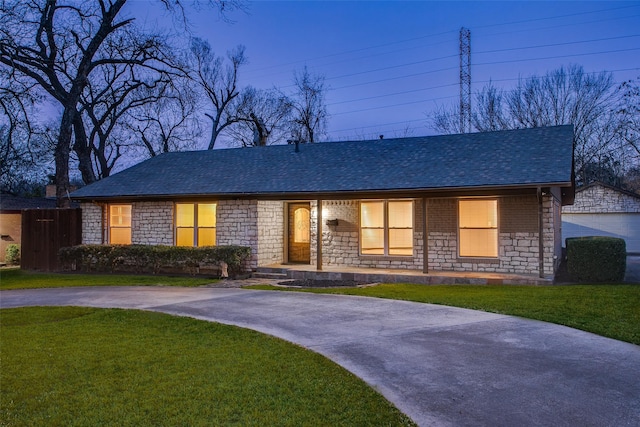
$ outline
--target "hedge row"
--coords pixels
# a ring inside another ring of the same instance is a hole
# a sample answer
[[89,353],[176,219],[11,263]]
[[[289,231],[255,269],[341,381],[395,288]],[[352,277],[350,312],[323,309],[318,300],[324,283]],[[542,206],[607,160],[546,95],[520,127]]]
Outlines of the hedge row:
[[593,237],[586,237],[570,238],[566,239],[567,257],[567,268],[569,273],[573,280],[580,282],[620,282],[624,280],[626,265],[626,244],[624,239],[609,237],[595,236]]
[[135,272],[156,274],[163,271],[174,270],[196,275],[201,267],[217,267],[226,262],[231,276],[241,272],[243,261],[250,257],[250,248],[241,246],[191,247],[183,247],[152,245],[80,245],[71,247],[61,248],[58,254],[62,270],[80,270],[86,272],[99,272],[103,273],[122,272]]

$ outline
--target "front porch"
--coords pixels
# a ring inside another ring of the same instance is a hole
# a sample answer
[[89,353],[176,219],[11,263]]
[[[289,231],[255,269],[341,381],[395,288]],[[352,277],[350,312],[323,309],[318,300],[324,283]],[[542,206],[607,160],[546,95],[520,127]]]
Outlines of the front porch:
[[351,280],[372,283],[409,283],[430,285],[447,284],[501,285],[551,285],[554,281],[550,278],[541,278],[531,275],[522,275],[485,272],[451,272],[439,271],[426,274],[415,270],[368,268],[362,268],[338,266],[324,266],[321,271],[317,270],[315,265],[297,264],[272,264],[267,266],[258,267],[251,276],[255,278],[279,279],[286,280],[291,279],[300,280],[304,279],[327,280]]

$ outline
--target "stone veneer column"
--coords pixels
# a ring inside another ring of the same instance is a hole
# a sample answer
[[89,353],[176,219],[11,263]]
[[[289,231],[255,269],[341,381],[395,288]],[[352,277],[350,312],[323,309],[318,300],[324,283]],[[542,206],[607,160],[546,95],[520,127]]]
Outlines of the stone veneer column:
[[280,201],[259,201],[257,205],[258,222],[257,226],[258,230],[258,235],[257,266],[262,266],[279,263],[283,263],[284,251],[284,203]]
[[237,245],[246,246],[251,248],[251,256],[245,267],[254,270],[258,265],[258,201],[254,200],[220,200],[217,205],[217,245],[221,246],[228,245]]
[[559,247],[561,244],[559,233],[556,233],[556,229],[558,229],[561,222],[561,204],[556,198],[551,195],[545,195],[543,198],[543,247],[544,245],[543,255],[544,269],[543,274],[546,276],[553,276],[558,265],[560,256],[561,256]]
[[100,244],[104,243],[102,240],[103,212],[103,207],[104,206],[92,203],[81,203],[82,219],[82,244]]

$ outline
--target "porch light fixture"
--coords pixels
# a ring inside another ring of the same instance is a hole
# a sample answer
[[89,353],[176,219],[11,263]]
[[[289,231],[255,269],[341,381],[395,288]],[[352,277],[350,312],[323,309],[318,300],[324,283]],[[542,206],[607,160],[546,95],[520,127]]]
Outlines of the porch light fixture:
[[338,219],[334,219],[332,220],[328,220],[326,221],[326,225],[331,226],[337,226],[339,224],[339,220]]

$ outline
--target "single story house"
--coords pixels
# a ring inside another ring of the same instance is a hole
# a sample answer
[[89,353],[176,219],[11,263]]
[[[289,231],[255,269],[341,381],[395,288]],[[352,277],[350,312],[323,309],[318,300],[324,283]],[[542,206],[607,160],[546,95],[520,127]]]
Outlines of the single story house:
[[72,198],[81,202],[83,239],[84,244],[235,245],[249,246],[253,253],[245,268],[253,270],[261,266],[288,263],[310,264],[320,271],[325,266],[415,270],[429,273],[441,271],[510,273],[552,278],[561,256],[561,206],[572,202],[573,126],[564,126],[468,134],[343,142],[333,142],[170,153],[162,154],[72,193]]
[[5,261],[7,247],[12,244],[22,245],[22,211],[26,209],[52,209],[56,207],[56,199],[21,197],[3,193],[0,196],[0,263],[4,263]]
[[640,195],[604,184],[600,182],[595,182],[576,190],[574,204],[570,206],[564,206],[562,210],[562,228],[563,240],[569,237],[596,236],[608,236],[621,238],[625,240],[628,253],[640,254]]

